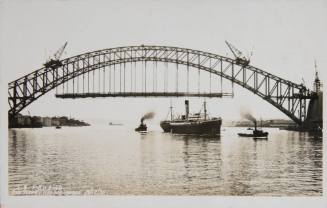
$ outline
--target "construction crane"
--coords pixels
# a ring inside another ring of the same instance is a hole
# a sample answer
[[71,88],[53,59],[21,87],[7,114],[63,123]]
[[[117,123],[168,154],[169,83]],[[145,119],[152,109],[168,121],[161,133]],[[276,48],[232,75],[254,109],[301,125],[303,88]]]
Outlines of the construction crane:
[[319,93],[321,91],[322,83],[320,79],[319,79],[317,67],[316,60],[314,61],[315,73],[314,87],[314,91],[317,93]]
[[240,51],[234,46],[230,43],[226,41],[225,42],[235,57],[235,61],[237,65],[238,64],[241,65],[245,67],[245,66],[249,65],[250,61],[250,57],[246,58],[242,53],[241,51]]
[[53,56],[53,58],[49,58],[51,59],[45,63],[44,65],[47,69],[48,68],[54,69],[59,67],[63,65],[62,64],[60,60],[61,57],[68,43],[69,42],[65,42],[65,44],[60,48],[58,50]]

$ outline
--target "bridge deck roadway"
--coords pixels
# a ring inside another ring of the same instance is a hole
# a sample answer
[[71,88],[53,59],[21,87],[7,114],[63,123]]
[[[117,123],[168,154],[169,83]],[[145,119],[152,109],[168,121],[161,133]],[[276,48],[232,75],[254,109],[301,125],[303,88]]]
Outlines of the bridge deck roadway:
[[177,92],[117,92],[113,93],[74,93],[56,94],[55,96],[58,98],[64,98],[62,99],[69,98],[86,98],[105,97],[200,97],[217,98],[226,97],[230,97],[234,96],[230,93],[197,93]]

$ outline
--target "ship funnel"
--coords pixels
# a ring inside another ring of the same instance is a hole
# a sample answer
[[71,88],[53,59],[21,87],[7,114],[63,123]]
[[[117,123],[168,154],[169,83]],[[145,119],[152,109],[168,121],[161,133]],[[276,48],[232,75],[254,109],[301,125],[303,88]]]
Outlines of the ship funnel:
[[187,120],[189,116],[189,100],[185,100],[185,119]]

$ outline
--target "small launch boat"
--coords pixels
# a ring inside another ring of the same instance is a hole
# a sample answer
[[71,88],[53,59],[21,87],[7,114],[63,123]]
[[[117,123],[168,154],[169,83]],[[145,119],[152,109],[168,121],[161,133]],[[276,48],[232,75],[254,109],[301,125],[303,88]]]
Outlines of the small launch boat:
[[61,126],[57,125],[56,128],[57,129],[61,129]]
[[109,122],[109,126],[122,126],[124,124],[118,123]]
[[268,136],[268,132],[264,132],[263,130],[258,130],[257,127],[257,123],[258,122],[254,121],[255,127],[253,131],[253,133],[248,133],[250,134],[244,133],[238,133],[239,136],[244,137],[262,138],[267,138]]

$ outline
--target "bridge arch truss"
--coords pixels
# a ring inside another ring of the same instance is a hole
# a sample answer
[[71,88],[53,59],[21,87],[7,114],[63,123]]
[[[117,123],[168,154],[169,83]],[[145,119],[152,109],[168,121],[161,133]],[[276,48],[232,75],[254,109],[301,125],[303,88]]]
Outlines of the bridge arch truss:
[[311,99],[313,93],[303,85],[298,84],[281,78],[272,74],[250,65],[242,65],[237,63],[234,59],[206,52],[184,48],[163,46],[142,46],[133,46],[121,47],[99,50],[82,54],[61,60],[61,66],[53,68],[42,68],[34,71],[8,84],[8,100],[10,108],[9,114],[15,115],[43,95],[60,85],[86,73],[109,66],[137,62],[158,62],[173,63],[199,69],[221,77],[230,81],[248,90],[262,98],[281,111],[298,124],[303,124],[306,118],[307,110],[307,101]]

